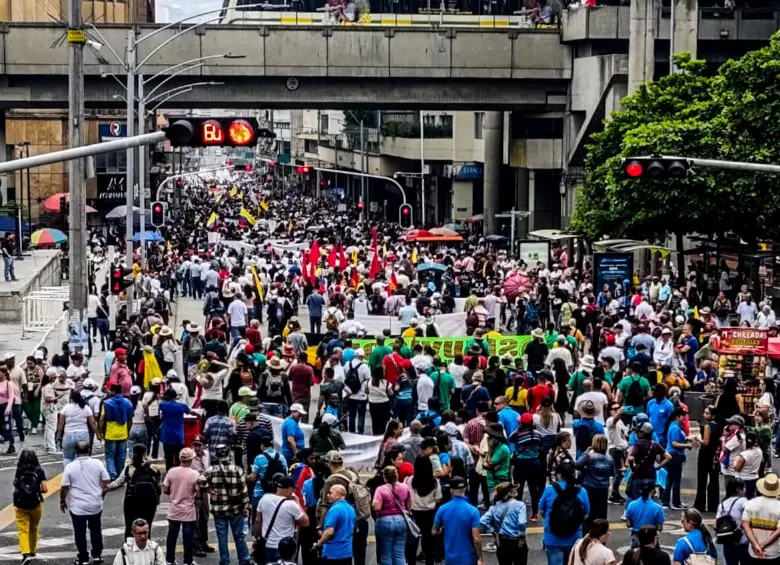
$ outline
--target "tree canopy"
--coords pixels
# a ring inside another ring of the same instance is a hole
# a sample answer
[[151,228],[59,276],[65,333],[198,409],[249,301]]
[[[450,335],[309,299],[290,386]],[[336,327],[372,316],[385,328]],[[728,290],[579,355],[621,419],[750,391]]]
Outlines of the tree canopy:
[[579,194],[570,229],[594,240],[604,235],[661,241],[670,234],[698,233],[710,235],[734,233],[747,241],[780,236],[780,175],[692,167],[684,179],[629,179],[624,177],[621,162],[625,157],[657,154],[763,163],[780,163],[780,64],[780,36],[778,32],[767,46],[723,65],[714,76],[706,75],[706,64],[683,53],[676,58],[679,73],[643,84],[637,91],[623,100],[623,109],[613,113],[602,131],[593,134],[589,140],[585,165],[586,182]]

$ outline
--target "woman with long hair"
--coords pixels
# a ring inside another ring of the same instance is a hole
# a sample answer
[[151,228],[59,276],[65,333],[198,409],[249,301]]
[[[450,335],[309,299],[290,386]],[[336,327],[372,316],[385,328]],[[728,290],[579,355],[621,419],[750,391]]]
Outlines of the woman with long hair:
[[[555,480],[545,490],[540,501],[539,507],[540,513],[547,517],[552,513],[558,498],[570,500],[574,497],[578,497],[581,508],[584,512],[582,519],[588,515],[589,505],[587,492],[576,484],[575,475],[575,468],[573,464],[567,461],[555,468]],[[582,524],[573,524],[568,536],[554,533],[551,528],[551,520],[545,519],[544,524],[544,534],[545,540],[554,539],[554,543],[545,543],[545,550],[548,565],[568,564],[570,555],[575,544],[582,536]]]
[[374,436],[384,432],[391,412],[391,400],[393,396],[393,388],[390,384],[384,377],[384,371],[381,365],[372,369],[371,375],[371,379],[368,384],[368,406],[371,420],[372,432]]
[[377,470],[382,468],[386,465],[383,465],[384,455],[389,452],[391,447],[397,443],[403,432],[403,425],[397,420],[390,420],[386,425],[384,434],[375,463],[375,467]]
[[726,539],[719,537],[718,542],[723,544],[723,555],[727,565],[740,565],[740,563],[748,563],[748,542],[740,527],[745,506],[747,502],[746,493],[746,485],[741,479],[731,478],[726,484],[725,497],[723,501],[717,508],[716,521],[722,517],[729,515],[737,526],[735,533]]
[[570,463],[573,467],[574,463],[570,450],[573,442],[573,437],[569,432],[563,431],[558,433],[551,449],[548,454],[546,465],[547,474],[551,481],[555,481],[555,470],[565,463]]
[[[537,414],[533,414],[533,426],[541,441],[541,446],[539,452],[540,469],[546,469],[548,454],[555,444],[556,439],[561,430],[563,423],[563,419],[559,414],[557,409],[549,396],[544,396]],[[546,473],[541,477],[540,494],[546,483]],[[565,412],[561,412],[560,414],[565,414]]]
[[505,397],[507,398],[508,404],[519,415],[523,414],[527,409],[527,390],[523,386],[525,378],[520,372],[516,373],[511,383],[505,391]]
[[385,483],[377,488],[373,497],[372,510],[376,512],[375,533],[380,556],[379,565],[406,565],[405,549],[407,534],[407,528],[403,513],[411,508],[411,491],[406,484],[398,482],[399,478],[398,470],[393,466],[388,466],[381,471]]
[[39,535],[39,527],[43,512],[43,495],[48,491],[45,473],[41,467],[36,453],[31,449],[27,448],[21,450],[17,463],[13,484],[14,488],[13,503],[19,540],[19,550],[23,557],[22,565],[26,565],[32,561],[36,554]]
[[614,565],[616,561],[614,554],[611,550],[606,547],[607,542],[610,536],[609,527],[609,522],[605,519],[598,518],[593,521],[588,529],[588,535],[580,540],[574,547],[572,551],[573,560],[571,565]]
[[480,520],[480,525],[482,530],[493,534],[496,544],[496,555],[499,565],[523,565],[527,564],[528,550],[526,539],[526,507],[515,485],[505,481],[496,486],[494,493],[493,503]]
[[[725,380],[722,392],[715,401],[715,405],[718,421],[723,422],[735,415],[741,414],[744,410],[743,401],[741,396],[737,391],[737,387],[738,383],[736,378],[729,378]],[[778,445],[780,447],[780,438]]]
[[590,503],[590,511],[583,528],[588,531],[592,522],[597,519],[602,519],[606,520],[608,503],[609,490],[611,479],[615,472],[614,462],[611,456],[607,453],[608,443],[606,435],[598,434],[593,437],[591,446],[578,460],[576,466],[581,472],[581,483],[587,492]]
[[61,440],[63,455],[63,466],[66,467],[75,457],[75,448],[77,443],[81,441],[89,442],[90,438],[89,429],[91,428],[96,437],[100,440],[101,436],[91,408],[87,404],[80,392],[72,390],[70,394],[70,401],[60,412],[57,435]]
[[714,512],[719,500],[719,467],[715,461],[720,431],[717,419],[717,411],[713,405],[709,405],[704,409],[700,435],[697,439],[700,447],[697,456],[697,492],[693,507],[702,512]]
[[131,461],[113,482],[106,487],[108,491],[115,490],[126,484],[124,504],[125,537],[131,537],[132,523],[140,517],[148,522],[150,531],[161,495],[161,474],[146,457],[147,452],[145,444],[136,444],[133,448]]
[[[411,511],[421,531],[421,548],[424,555],[426,565],[433,565],[437,557],[437,545],[432,534],[433,523],[436,510],[443,497],[441,487],[434,475],[430,458],[424,455],[419,455],[414,462],[414,475],[406,478],[404,482],[411,490]],[[407,563],[415,563],[418,545],[417,539],[409,539],[406,545],[406,555]]]
[[636,535],[639,545],[640,546],[625,553],[621,565],[671,565],[671,560],[668,554],[663,550],[658,548],[660,535],[658,529],[653,526],[643,526],[638,531]]
[[159,353],[159,364],[162,375],[166,375],[168,371],[174,367],[175,358],[179,350],[179,346],[170,327],[165,326],[158,332],[158,339],[156,349]]
[[718,556],[717,549],[713,540],[712,534],[707,526],[703,524],[703,518],[701,514],[698,510],[691,508],[683,510],[681,518],[681,524],[686,533],[686,535],[677,541],[673,556],[673,565],[684,565],[692,554],[697,553],[706,553],[712,557],[717,561]]
[[746,434],[746,449],[737,454],[734,463],[734,469],[736,473],[736,477],[742,480],[746,486],[746,495],[748,499],[754,498],[756,491],[756,484],[759,477],[759,473],[763,460],[763,454],[757,442],[757,436],[752,430]]

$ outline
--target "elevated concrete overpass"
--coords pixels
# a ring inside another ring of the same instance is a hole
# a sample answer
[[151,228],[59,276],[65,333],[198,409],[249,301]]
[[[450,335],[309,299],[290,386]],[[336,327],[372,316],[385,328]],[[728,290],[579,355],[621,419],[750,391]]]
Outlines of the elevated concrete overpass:
[[[335,108],[356,106],[497,109],[563,107],[567,83],[571,77],[571,49],[561,43],[559,31],[476,25],[470,28],[442,28],[438,26],[350,26],[280,24],[274,25],[200,26],[176,39],[153,55],[140,71],[148,76],[193,58],[230,53],[245,55],[244,59],[212,59],[201,68],[176,76],[162,90],[198,80],[224,81],[225,85],[199,88],[172,100],[165,107]],[[0,39],[0,107],[63,107],[67,105],[67,45],[49,48],[64,31],[54,24],[1,24]],[[85,100],[88,107],[124,107],[122,100],[113,97],[124,93],[123,87],[107,75],[116,74],[123,81],[124,69],[117,64],[102,64],[91,49],[85,49]],[[100,26],[100,32],[116,53],[122,55],[129,26]],[[161,32],[138,46],[137,61],[141,61],[180,30],[175,28]],[[154,30],[155,26],[135,26],[139,39]],[[99,52],[104,61],[115,63],[109,49],[104,46]]]

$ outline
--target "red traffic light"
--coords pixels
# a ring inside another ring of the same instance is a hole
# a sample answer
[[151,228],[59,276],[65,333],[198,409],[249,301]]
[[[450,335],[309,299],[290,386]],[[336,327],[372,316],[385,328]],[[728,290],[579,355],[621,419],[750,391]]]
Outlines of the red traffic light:
[[235,120],[228,126],[228,137],[232,144],[238,146],[246,146],[253,142],[255,138],[255,132],[253,127],[245,120]]
[[639,163],[635,161],[631,161],[626,165],[625,170],[626,175],[632,178],[638,178],[642,176],[644,172],[644,167]]
[[275,167],[276,163],[273,161],[269,161],[268,164],[271,167]]
[[227,160],[226,162],[226,166],[230,167],[230,166],[234,165],[233,164],[231,160]]
[[325,186],[325,181],[323,180],[320,181],[320,186],[323,187],[321,186]]
[[308,174],[310,171],[310,167],[306,166],[304,166],[303,168],[302,166],[303,172],[304,174]]
[[303,174],[304,172],[304,167],[300,166],[296,167],[296,172],[299,174]]
[[152,212],[155,213],[162,213],[164,209],[163,205],[160,203],[155,203],[153,207],[152,208]]
[[360,200],[357,204],[358,209],[361,209],[361,211],[364,207],[364,203],[361,201]]
[[245,167],[245,171],[247,172],[251,172],[252,170],[252,165],[248,163],[247,163]]
[[402,210],[402,214],[405,215],[409,215],[410,213],[410,211],[408,207],[403,207]]

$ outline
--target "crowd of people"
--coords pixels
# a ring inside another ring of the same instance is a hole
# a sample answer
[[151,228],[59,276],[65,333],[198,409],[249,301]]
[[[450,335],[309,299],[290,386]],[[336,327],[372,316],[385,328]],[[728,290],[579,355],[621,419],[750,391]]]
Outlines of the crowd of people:
[[[37,352],[19,367],[11,354],[0,367],[0,411],[4,412],[3,437],[14,454],[13,423],[22,442],[25,414],[35,434],[43,421],[46,450],[64,456],[60,505],[72,519],[79,564],[101,562],[103,495],[124,488],[124,520],[128,542],[114,564],[174,563],[179,533],[184,538],[184,565],[215,550],[208,542],[210,519],[214,520],[220,565],[231,562],[230,535],[239,564],[281,562],[365,564],[371,520],[380,565],[411,563],[482,564],[484,550],[496,551],[499,565],[527,563],[527,527],[540,523],[548,565],[611,565],[617,558],[609,547],[608,504],[623,505],[631,548],[622,563],[715,563],[719,542],[727,564],[780,561],[780,482],[771,469],[776,387],[771,374],[760,380],[761,393],[748,415],[733,378],[719,384],[710,337],[729,323],[777,328],[771,313],[754,304],[747,288],[722,265],[718,274],[696,264],[677,285],[655,276],[594,290],[589,264],[574,265],[565,247],[552,247],[551,264],[528,265],[469,233],[458,247],[411,242],[395,223],[335,211],[339,202],[295,193],[279,197],[247,176],[224,186],[188,185],[179,220],[159,229],[166,243],[150,245],[132,288],[137,312],[108,332],[109,290],[93,288],[90,298],[90,338],[107,350],[103,375],[91,375],[84,362],[92,351]],[[20,452],[14,485],[21,552],[27,564],[36,554],[46,478],[33,449]],[[438,315],[464,312],[464,350],[449,354],[436,345]],[[679,512],[684,531],[671,557],[657,546],[669,510]],[[692,431],[685,394],[692,389],[714,394],[697,434]],[[681,500],[682,475],[691,450],[696,450],[697,495],[691,508]],[[172,328],[169,312],[183,298],[201,300],[203,320],[181,320]],[[522,355],[500,355],[494,345],[501,332],[529,336]],[[162,494],[170,496],[165,548],[150,539]],[[398,319],[402,332],[367,336],[361,318]],[[92,236],[93,253],[122,242],[112,230]],[[350,434],[360,434],[377,450],[367,463],[363,448],[349,449]],[[105,463],[90,456],[96,441],[104,444]],[[716,531],[704,523],[703,513],[716,513]],[[156,464],[163,445],[164,471]],[[434,262],[442,269],[417,269]]]

